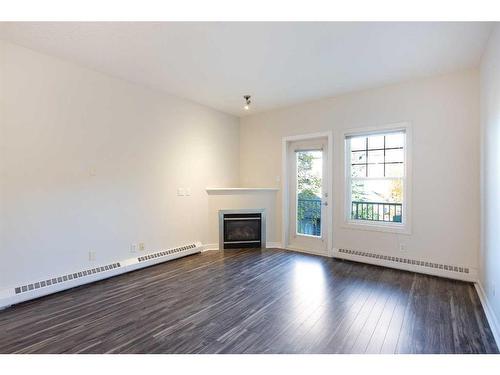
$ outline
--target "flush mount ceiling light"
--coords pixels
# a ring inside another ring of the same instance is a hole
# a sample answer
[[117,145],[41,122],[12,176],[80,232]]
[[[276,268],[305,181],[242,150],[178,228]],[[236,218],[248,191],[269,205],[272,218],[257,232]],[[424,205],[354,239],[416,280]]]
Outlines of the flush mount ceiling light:
[[243,96],[244,98],[246,103],[243,108],[245,109],[243,110],[249,110],[251,102],[250,98],[252,97],[249,95],[245,95]]

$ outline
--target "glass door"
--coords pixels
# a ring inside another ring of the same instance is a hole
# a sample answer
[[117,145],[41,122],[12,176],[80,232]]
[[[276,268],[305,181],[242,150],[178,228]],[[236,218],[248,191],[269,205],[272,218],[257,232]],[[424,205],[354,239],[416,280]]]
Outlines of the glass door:
[[325,227],[326,219],[326,212],[328,208],[328,197],[325,180],[326,172],[327,145],[326,140],[314,140],[316,141],[298,142],[291,145],[289,158],[291,162],[289,166],[290,186],[290,195],[289,242],[292,248],[320,252],[325,251],[328,228]]

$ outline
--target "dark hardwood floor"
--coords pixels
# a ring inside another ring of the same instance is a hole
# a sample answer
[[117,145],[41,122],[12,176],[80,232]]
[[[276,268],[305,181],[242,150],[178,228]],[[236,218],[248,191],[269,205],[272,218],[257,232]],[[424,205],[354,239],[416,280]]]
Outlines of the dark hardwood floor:
[[498,353],[497,349],[473,284],[429,276],[280,250],[247,250],[204,253],[173,261],[18,305],[0,312],[0,353]]

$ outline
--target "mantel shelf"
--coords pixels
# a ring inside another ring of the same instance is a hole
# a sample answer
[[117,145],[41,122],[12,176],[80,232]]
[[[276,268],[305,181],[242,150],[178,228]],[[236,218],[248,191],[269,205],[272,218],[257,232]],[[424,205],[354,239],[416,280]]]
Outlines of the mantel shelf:
[[206,188],[207,193],[214,192],[229,192],[227,193],[236,192],[276,192],[280,190],[277,188],[265,188],[249,187],[229,188],[209,187],[211,188]]

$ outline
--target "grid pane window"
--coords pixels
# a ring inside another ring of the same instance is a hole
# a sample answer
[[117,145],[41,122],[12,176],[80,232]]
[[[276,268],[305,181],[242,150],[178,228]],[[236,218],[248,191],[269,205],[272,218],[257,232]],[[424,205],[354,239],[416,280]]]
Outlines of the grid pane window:
[[373,221],[400,224],[404,222],[404,197],[406,148],[405,150],[406,135],[404,131],[398,131],[384,134],[352,136],[346,138],[346,148],[349,154],[348,161],[347,186],[350,199],[349,205],[350,209],[349,216],[351,220]]
[[387,164],[385,167],[385,176],[388,177],[399,177],[403,176],[404,172],[404,165],[402,164]]
[[383,178],[384,176],[384,165],[382,164],[369,164],[368,167],[368,172],[367,174],[372,177]]
[[365,150],[366,142],[366,140],[367,139],[359,137],[361,138],[352,138],[351,144],[352,150],[352,151],[357,150]]
[[384,136],[372,136],[368,138],[368,145],[369,149],[379,149],[384,148]]
[[379,149],[374,149],[376,150],[369,150],[368,153],[368,162],[371,164],[377,164],[384,163],[384,151]]
[[356,165],[362,164],[366,164],[367,159],[367,155],[366,151],[352,151],[351,154],[351,162]]
[[353,165],[351,172],[353,177],[361,177],[366,175],[366,169],[367,169],[365,165]]

